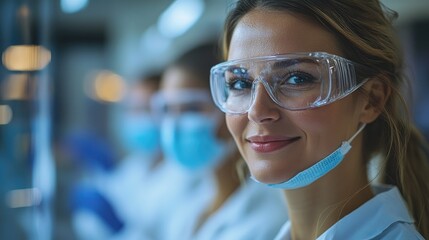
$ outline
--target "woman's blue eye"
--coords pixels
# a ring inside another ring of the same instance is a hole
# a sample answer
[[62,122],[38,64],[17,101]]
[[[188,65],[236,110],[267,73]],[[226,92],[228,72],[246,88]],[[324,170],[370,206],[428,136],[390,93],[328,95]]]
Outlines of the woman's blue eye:
[[292,85],[296,85],[309,84],[314,82],[315,80],[315,78],[311,75],[307,73],[304,73],[300,72],[302,73],[297,73],[289,74],[289,76],[285,79],[284,84]]
[[242,90],[251,88],[252,86],[251,82],[250,82],[247,80],[243,80],[237,79],[239,80],[236,80],[229,84],[230,88],[230,89],[235,90]]
[[230,91],[241,91],[251,89],[252,85],[252,81],[248,80],[250,79],[237,77],[235,78],[234,78],[227,80],[226,85],[227,89]]

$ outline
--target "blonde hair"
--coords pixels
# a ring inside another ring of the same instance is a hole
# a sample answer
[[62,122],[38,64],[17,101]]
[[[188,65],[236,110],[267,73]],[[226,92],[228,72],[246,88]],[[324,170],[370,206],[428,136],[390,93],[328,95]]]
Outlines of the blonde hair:
[[300,14],[315,21],[335,35],[346,58],[369,67],[374,71],[373,77],[378,79],[391,89],[391,93],[385,105],[380,105],[376,99],[371,99],[373,104],[381,108],[381,115],[364,130],[363,151],[363,158],[368,161],[377,154],[381,154],[385,160],[381,179],[383,183],[396,185],[399,189],[407,204],[409,210],[416,222],[417,229],[425,238],[429,238],[429,201],[427,197],[429,192],[429,166],[428,145],[421,134],[411,122],[409,112],[403,96],[404,90],[408,87],[408,79],[404,76],[403,58],[392,27],[392,20],[396,17],[396,13],[386,8],[377,0],[323,0],[240,0],[229,14],[225,24],[223,43],[224,56],[227,56],[232,35],[237,24],[244,15],[254,9],[262,9],[276,11],[284,11]]

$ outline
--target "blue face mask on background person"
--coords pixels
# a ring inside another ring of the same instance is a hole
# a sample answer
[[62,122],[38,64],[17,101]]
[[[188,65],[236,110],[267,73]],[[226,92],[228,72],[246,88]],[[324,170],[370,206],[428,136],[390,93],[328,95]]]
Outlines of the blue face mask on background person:
[[217,166],[222,159],[228,152],[228,144],[220,140],[216,136],[216,132],[218,124],[218,119],[212,115],[197,113],[185,113],[173,116],[169,116],[164,119],[161,130],[161,145],[164,153],[167,158],[176,161],[185,168],[192,170],[197,170],[208,169]]
[[[281,183],[275,184],[267,184],[268,186],[276,188],[287,189],[287,190],[301,188],[309,185],[323,176],[339,165],[351,148],[350,142],[362,131],[366,124],[363,124],[358,130],[348,141],[344,141],[340,147],[326,157],[321,160],[308,168],[300,172],[293,177],[286,181]],[[251,178],[257,182],[260,182],[253,177]]]
[[122,141],[125,147],[129,150],[134,152],[138,152],[142,154],[148,154],[148,155],[156,153],[160,148],[160,128],[158,123],[153,119],[151,115],[147,114],[135,114],[126,116],[120,124],[119,134],[121,135]]

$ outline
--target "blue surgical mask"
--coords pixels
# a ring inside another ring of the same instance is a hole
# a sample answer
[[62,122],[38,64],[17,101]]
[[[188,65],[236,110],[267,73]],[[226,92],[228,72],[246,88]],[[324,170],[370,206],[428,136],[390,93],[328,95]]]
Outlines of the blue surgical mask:
[[[326,157],[321,160],[310,167],[300,172],[293,177],[286,181],[281,183],[273,184],[266,184],[269,186],[275,188],[288,189],[286,190],[301,188],[309,185],[323,176],[339,165],[351,148],[350,142],[362,131],[366,124],[363,124],[358,130],[348,141],[344,141],[340,147]],[[251,178],[257,182],[260,182],[253,177]]]
[[135,114],[124,117],[119,130],[124,146],[130,151],[150,155],[155,153],[160,150],[160,128],[158,123],[153,119],[151,115],[147,114]]
[[218,124],[218,118],[215,116],[198,113],[184,113],[176,116],[167,116],[163,121],[161,132],[161,145],[166,158],[176,161],[182,166],[190,170],[198,170],[209,169],[217,166],[228,151],[228,147],[226,143],[216,137],[216,132]]

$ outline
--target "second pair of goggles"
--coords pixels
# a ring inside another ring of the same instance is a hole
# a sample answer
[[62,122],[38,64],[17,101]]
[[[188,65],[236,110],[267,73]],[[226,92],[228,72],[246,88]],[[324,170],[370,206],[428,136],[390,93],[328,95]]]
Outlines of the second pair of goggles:
[[338,56],[322,52],[311,52],[259,57],[247,59],[229,61],[218,64],[211,69],[210,83],[212,96],[216,105],[224,112],[230,114],[242,114],[247,112],[253,104],[257,91],[262,91],[262,85],[273,101],[281,107],[290,110],[301,110],[318,107],[331,103],[348,95],[364,84],[370,75],[371,70],[367,67]]
[[209,90],[201,89],[184,88],[184,89],[165,90],[161,90],[152,96],[150,105],[152,110],[158,115],[174,114],[178,114],[188,112],[210,112],[216,109],[211,99]]

